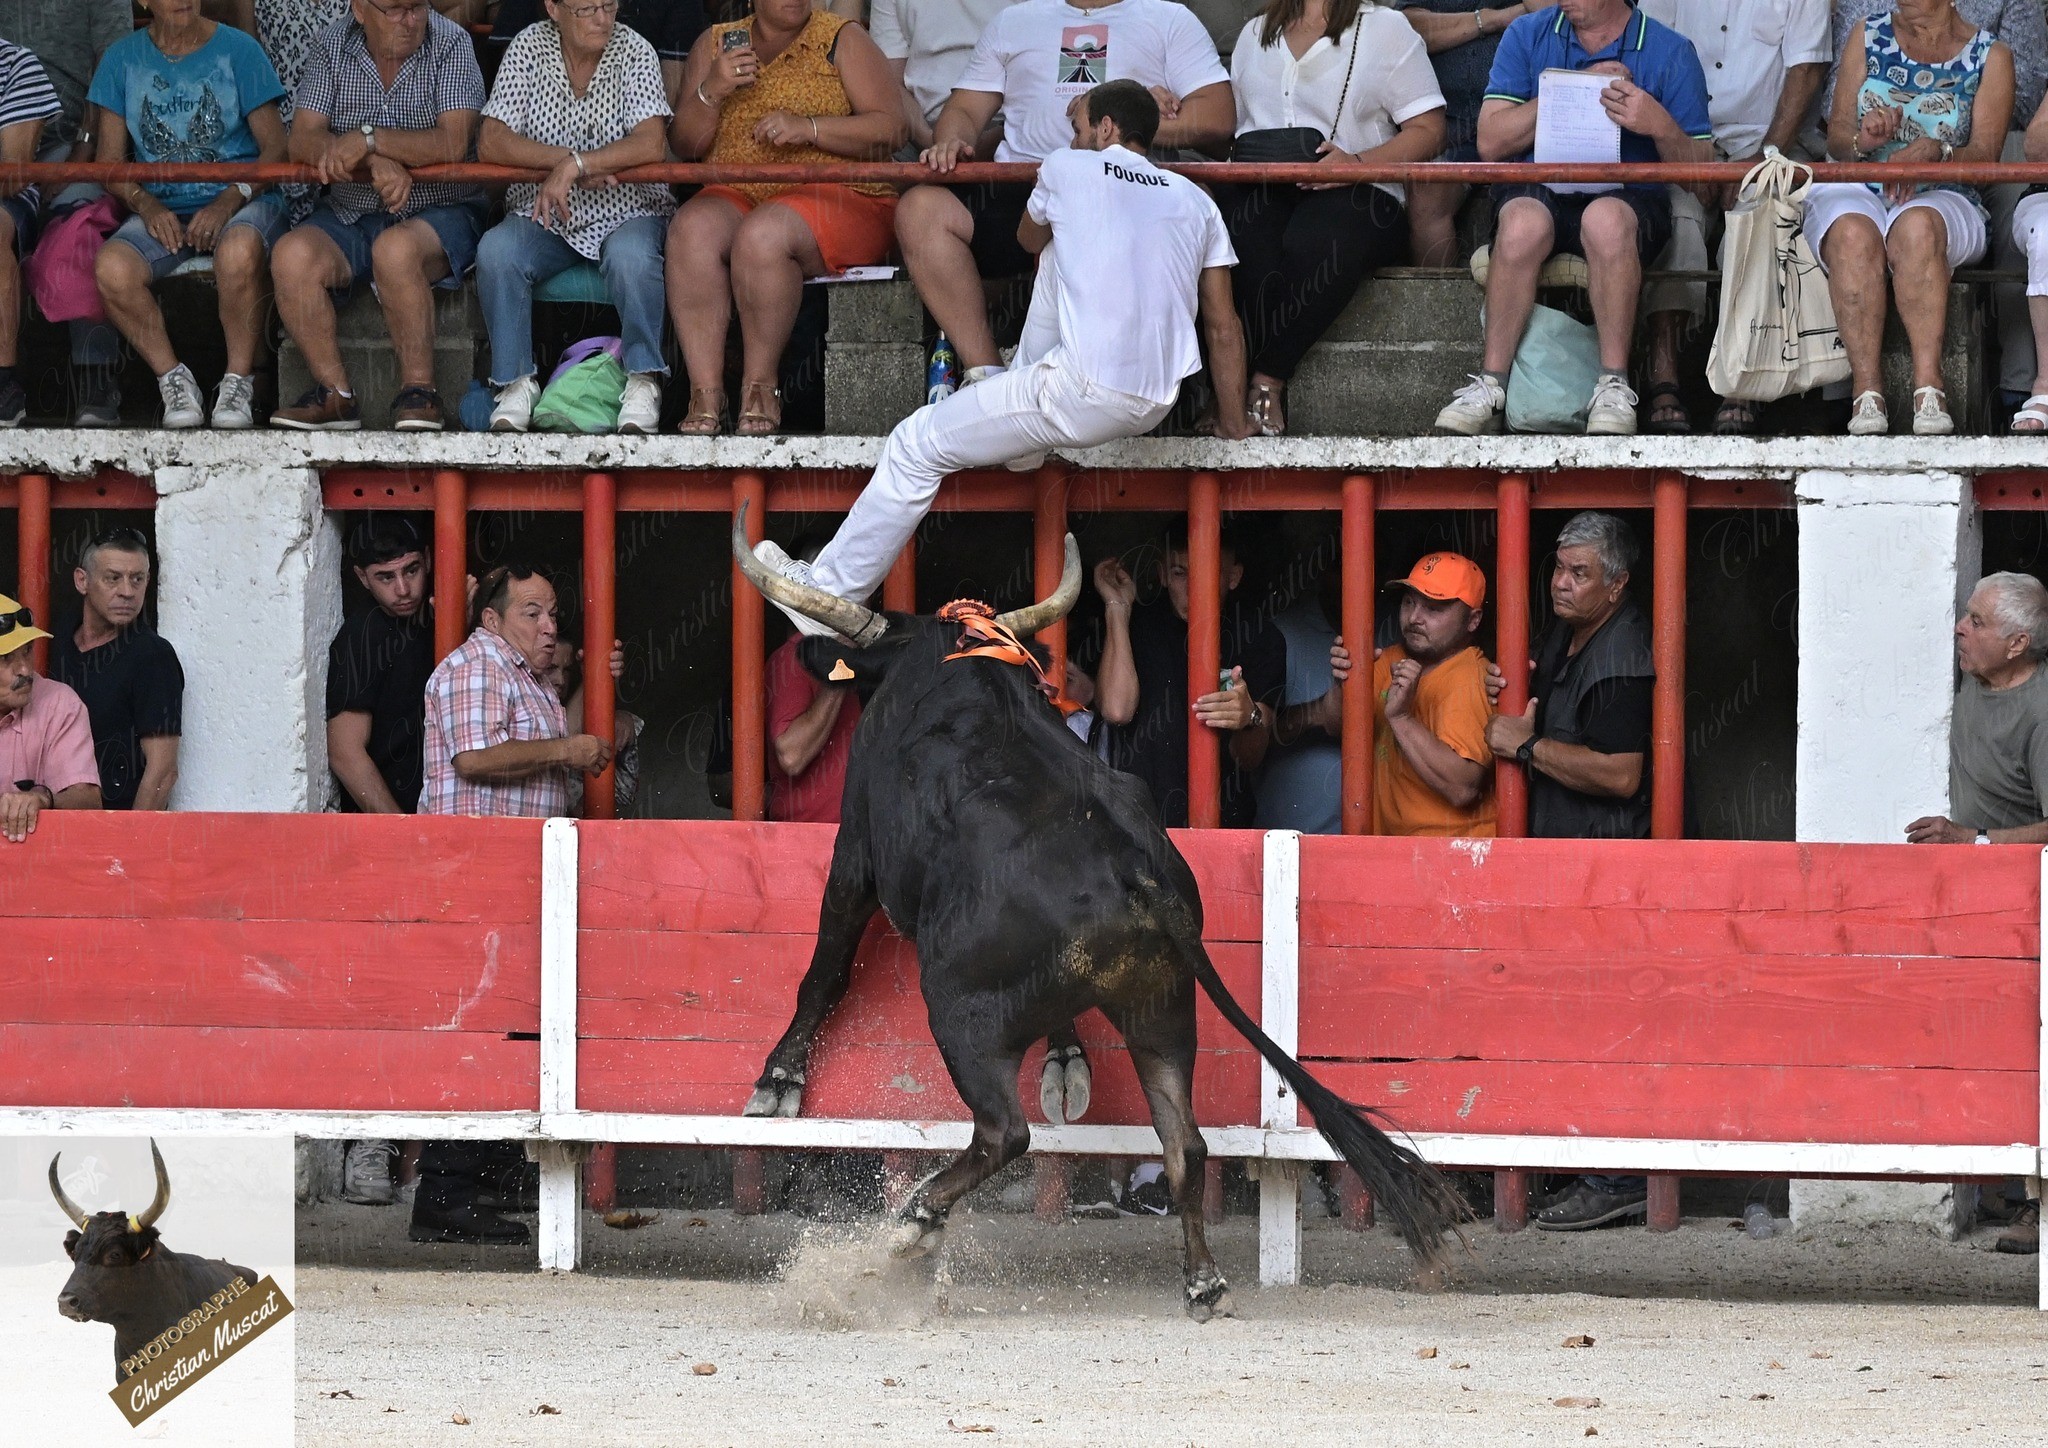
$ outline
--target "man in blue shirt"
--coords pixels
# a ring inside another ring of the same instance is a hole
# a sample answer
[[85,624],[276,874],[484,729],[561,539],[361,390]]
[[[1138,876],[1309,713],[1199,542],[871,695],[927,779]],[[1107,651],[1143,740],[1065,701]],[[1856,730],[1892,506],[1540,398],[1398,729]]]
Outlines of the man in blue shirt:
[[[1590,299],[1599,338],[1601,374],[1588,404],[1588,434],[1634,434],[1637,397],[1627,383],[1627,373],[1644,260],[1660,252],[1671,231],[1670,205],[1664,186],[1636,184],[1598,192],[1559,192],[1541,184],[1517,183],[1494,186],[1496,226],[1487,285],[1482,369],[1436,418],[1439,430],[1471,435],[1501,430],[1508,373],[1532,310],[1542,264],[1555,252],[1581,253],[1588,263]],[[1690,41],[1634,10],[1627,0],[1560,0],[1559,4],[1513,21],[1497,50],[1478,124],[1478,151],[1488,161],[1529,160],[1536,132],[1540,75],[1547,69],[1584,71],[1614,76],[1600,100],[1619,128],[1622,163],[1711,161],[1712,135],[1704,74]]]

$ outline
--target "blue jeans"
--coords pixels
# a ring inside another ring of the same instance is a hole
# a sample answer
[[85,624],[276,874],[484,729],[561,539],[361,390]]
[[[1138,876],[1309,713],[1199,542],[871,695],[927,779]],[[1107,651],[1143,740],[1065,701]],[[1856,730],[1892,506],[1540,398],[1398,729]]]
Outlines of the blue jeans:
[[[477,290],[491,344],[491,385],[499,388],[535,373],[532,338],[532,298],[537,284],[586,260],[562,238],[522,216],[509,215],[485,234],[478,248]],[[661,348],[666,305],[663,248],[668,218],[648,215],[623,223],[602,243],[599,265],[620,320],[626,372],[666,374]]]

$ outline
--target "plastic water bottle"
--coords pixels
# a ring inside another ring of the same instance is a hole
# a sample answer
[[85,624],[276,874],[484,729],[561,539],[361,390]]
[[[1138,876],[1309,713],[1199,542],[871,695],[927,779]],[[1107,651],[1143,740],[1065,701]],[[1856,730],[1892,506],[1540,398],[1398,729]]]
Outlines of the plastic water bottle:
[[927,376],[927,404],[937,404],[953,394],[959,388],[960,372],[957,354],[948,338],[941,332],[937,337],[929,362]]
[[1768,1208],[1764,1203],[1752,1201],[1743,1207],[1743,1223],[1749,1237],[1755,1240],[1768,1240],[1774,1235],[1775,1223]]

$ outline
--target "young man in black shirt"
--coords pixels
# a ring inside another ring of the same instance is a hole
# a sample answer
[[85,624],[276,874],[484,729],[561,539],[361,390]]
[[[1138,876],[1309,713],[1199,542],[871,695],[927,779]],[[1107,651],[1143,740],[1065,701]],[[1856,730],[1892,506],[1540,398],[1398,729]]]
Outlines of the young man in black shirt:
[[118,528],[99,534],[82,551],[72,580],[83,602],[77,628],[58,628],[52,641],[49,673],[82,696],[90,717],[106,810],[165,810],[177,777],[184,677],[174,648],[141,621],[152,569],[147,539],[137,529]]
[[424,689],[434,667],[430,555],[416,527],[402,516],[369,519],[353,529],[348,542],[348,562],[375,605],[347,620],[330,646],[327,688],[327,736],[330,767],[341,788],[342,812],[409,813],[416,811],[423,780]]

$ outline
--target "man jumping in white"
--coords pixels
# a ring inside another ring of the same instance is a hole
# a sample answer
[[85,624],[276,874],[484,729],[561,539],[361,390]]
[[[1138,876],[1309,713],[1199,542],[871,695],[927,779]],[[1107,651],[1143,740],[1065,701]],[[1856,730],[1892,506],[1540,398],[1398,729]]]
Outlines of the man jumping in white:
[[[1202,366],[1195,328],[1199,316],[1218,398],[1244,397],[1246,356],[1229,277],[1236,259],[1217,206],[1193,182],[1153,166],[1146,154],[1160,121],[1156,99],[1136,81],[1118,80],[1094,88],[1074,104],[1074,148],[1046,155],[1018,231],[1020,245],[1037,255],[1058,237],[1058,267],[1042,256],[1032,302],[1033,332],[1044,335],[1056,316],[1058,338],[1040,356],[1024,350],[1013,368],[919,410],[892,430],[872,479],[815,563],[807,566],[767,540],[756,547],[757,557],[786,576],[849,600],[865,600],[879,586],[950,472],[1004,463],[1057,448],[1087,447],[1148,432],[1171,408],[1182,380]],[[1242,410],[1225,407],[1216,435],[1241,440],[1250,429]],[[784,609],[805,632],[826,633],[824,624]]]

